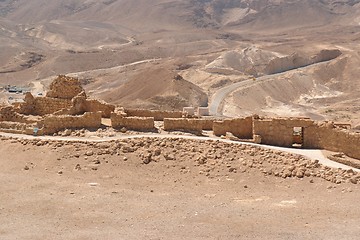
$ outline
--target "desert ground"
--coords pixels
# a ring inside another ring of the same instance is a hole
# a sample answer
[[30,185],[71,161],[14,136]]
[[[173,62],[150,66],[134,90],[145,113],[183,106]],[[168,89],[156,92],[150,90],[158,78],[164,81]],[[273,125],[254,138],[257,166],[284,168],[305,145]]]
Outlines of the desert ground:
[[[6,89],[9,84],[39,97],[44,96],[54,78],[61,74],[79,78],[89,96],[128,108],[178,110],[190,106],[208,106],[213,115],[220,118],[249,116],[255,114],[262,116],[308,117],[314,120],[352,123],[352,131],[360,131],[360,17],[360,0],[206,0],[76,0],[16,0],[0,0],[0,106],[23,101],[23,93],[9,93]],[[299,156],[284,149],[272,149],[217,139],[188,139],[172,137],[110,138],[105,130],[83,137],[49,137],[42,140],[1,134],[0,155],[0,239],[10,240],[17,239],[359,239],[360,210],[356,205],[360,196],[358,170],[341,170],[316,161],[320,155]],[[129,132],[124,136],[136,136],[141,133]]]
[[[357,239],[359,230],[358,222],[360,213],[355,204],[359,196],[359,185],[348,180],[360,175],[355,170],[341,171],[329,168],[297,155],[255,146],[218,142],[210,140],[193,140],[177,138],[143,138],[107,141],[71,140],[47,140],[31,139],[17,140],[3,137],[0,152],[2,157],[1,165],[1,223],[0,234],[3,239],[186,239]],[[299,169],[304,165],[305,175],[289,177],[282,176],[288,170]],[[340,184],[324,180],[329,177],[349,179]]]

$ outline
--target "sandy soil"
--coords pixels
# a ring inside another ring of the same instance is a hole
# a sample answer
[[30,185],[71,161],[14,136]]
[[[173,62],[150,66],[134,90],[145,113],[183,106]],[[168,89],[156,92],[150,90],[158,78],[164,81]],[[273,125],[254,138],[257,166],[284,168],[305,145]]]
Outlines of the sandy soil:
[[[183,140],[178,141],[149,139],[102,143],[70,143],[64,142],[2,140],[0,151],[1,183],[1,190],[0,239],[184,239],[358,239],[360,212],[354,205],[360,195],[359,185],[349,183],[335,184],[316,177],[296,178],[283,178],[265,174],[261,170],[260,160],[266,152],[265,159],[272,159],[273,153],[277,161],[293,159],[291,155],[260,151],[249,147],[214,144],[210,142]],[[150,163],[146,162],[149,152],[153,154]],[[200,156],[208,156],[204,162]]]

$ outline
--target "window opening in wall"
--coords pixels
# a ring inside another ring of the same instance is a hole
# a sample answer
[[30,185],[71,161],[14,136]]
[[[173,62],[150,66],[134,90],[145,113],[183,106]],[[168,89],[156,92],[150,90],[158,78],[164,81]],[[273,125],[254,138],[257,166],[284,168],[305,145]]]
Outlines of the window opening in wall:
[[294,127],[293,130],[293,145],[291,146],[298,148],[302,148],[303,146],[303,136],[304,128],[302,127]]

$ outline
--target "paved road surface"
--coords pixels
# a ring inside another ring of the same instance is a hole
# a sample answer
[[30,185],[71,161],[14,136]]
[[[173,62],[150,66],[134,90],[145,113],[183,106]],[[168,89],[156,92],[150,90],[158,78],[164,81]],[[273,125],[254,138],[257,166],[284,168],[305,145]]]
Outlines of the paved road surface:
[[254,79],[250,79],[235,83],[224,87],[218,90],[212,97],[211,102],[209,105],[209,110],[211,115],[217,116],[221,116],[223,115],[222,106],[223,108],[222,103],[227,96],[234,91],[254,86],[260,83],[262,83],[274,80],[273,78],[277,77],[278,76],[284,73],[279,73],[281,74],[276,74],[260,77],[255,80]]

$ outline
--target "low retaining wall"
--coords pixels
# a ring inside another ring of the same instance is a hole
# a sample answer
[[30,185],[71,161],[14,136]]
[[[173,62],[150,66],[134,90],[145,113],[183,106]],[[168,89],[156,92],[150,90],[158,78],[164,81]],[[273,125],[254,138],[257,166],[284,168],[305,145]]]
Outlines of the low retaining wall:
[[309,148],[326,149],[326,150],[338,152],[342,152],[348,156],[353,158],[360,159],[360,133],[350,132],[347,130],[336,128],[331,124],[324,124],[322,125],[314,125],[309,127],[305,129],[304,134],[304,147]]
[[37,117],[31,117],[17,113],[11,106],[7,106],[9,107],[4,107],[0,109],[0,121],[6,121],[22,123],[35,123],[39,120],[35,118]]
[[226,131],[231,133],[235,136],[241,139],[252,139],[253,137],[253,119],[252,117],[248,117],[246,118],[228,119],[221,121],[214,121],[213,126],[213,131],[216,136],[226,135]]
[[125,127],[125,128],[130,130],[147,131],[155,129],[154,121],[154,117],[124,117],[115,113],[111,113],[111,124],[113,128],[120,128]]
[[212,120],[197,119],[177,118],[176,119],[170,118],[165,118],[164,121],[164,130],[167,131],[180,130],[189,131],[202,132],[200,131],[205,130],[209,129],[211,124],[212,124]]
[[124,111],[127,115],[129,117],[150,117],[154,118],[155,121],[163,121],[165,117],[166,118],[180,118],[183,116],[183,112],[179,111],[167,111],[153,110],[133,109],[125,109]]
[[44,118],[42,130],[44,134],[50,134],[55,133],[61,130],[67,129],[86,128],[100,128],[101,126],[101,112],[97,112],[95,113],[86,113],[82,115],[78,116],[69,116],[71,115],[59,116],[52,115]]

